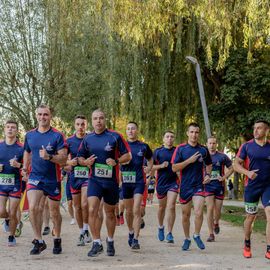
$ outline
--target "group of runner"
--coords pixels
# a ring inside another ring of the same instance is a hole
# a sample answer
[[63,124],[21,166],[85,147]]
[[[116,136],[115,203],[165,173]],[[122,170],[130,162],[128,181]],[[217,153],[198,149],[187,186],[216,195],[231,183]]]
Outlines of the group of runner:
[[[92,112],[92,123],[93,131],[87,134],[87,121],[85,116],[77,115],[74,122],[75,133],[65,141],[62,133],[51,127],[52,111],[47,105],[40,105],[36,111],[38,127],[26,133],[24,146],[17,141],[18,125],[15,121],[7,121],[4,127],[5,138],[0,144],[0,217],[4,219],[5,230],[9,231],[8,246],[16,246],[15,232],[20,223],[17,213],[21,196],[26,186],[29,208],[29,214],[34,236],[33,247],[29,254],[34,255],[40,254],[47,247],[42,235],[43,213],[46,197],[53,226],[54,244],[53,253],[58,255],[62,252],[60,203],[61,195],[61,172],[67,175],[67,197],[73,202],[77,224],[79,228],[78,247],[94,241],[87,255],[91,257],[98,256],[103,250],[101,239],[101,229],[103,222],[103,211],[105,212],[107,232],[107,256],[115,256],[114,237],[116,224],[123,224],[123,207],[125,207],[127,228],[127,243],[133,250],[140,249],[139,237],[141,229],[144,225],[143,218],[147,195],[147,186],[155,185],[159,206],[157,236],[159,240],[174,243],[173,229],[176,213],[175,208],[178,192],[182,210],[182,224],[185,237],[182,246],[183,251],[189,250],[191,245],[190,222],[191,211],[193,206],[195,228],[192,237],[199,249],[206,249],[200,234],[203,221],[203,212],[205,201],[207,208],[207,222],[209,230],[208,242],[215,242],[215,235],[220,232],[219,221],[225,190],[225,182],[234,170],[247,176],[245,187],[245,207],[247,215],[244,225],[245,235],[243,256],[251,258],[251,236],[252,226],[258,211],[258,204],[261,197],[267,218],[266,237],[267,246],[265,257],[270,260],[270,145],[267,139],[270,124],[264,120],[258,120],[254,125],[254,139],[242,145],[239,150],[233,167],[232,162],[227,155],[217,150],[217,140],[214,136],[207,139],[207,146],[199,144],[200,127],[195,123],[189,124],[186,132],[188,142],[174,147],[175,135],[173,131],[164,131],[163,145],[152,152],[148,144],[138,140],[138,124],[130,121],[126,128],[127,141],[117,131],[106,129],[106,115],[100,108]],[[164,224],[165,212],[167,217],[166,228]],[[156,184],[152,181],[156,174]],[[119,198],[121,203],[118,210]]]

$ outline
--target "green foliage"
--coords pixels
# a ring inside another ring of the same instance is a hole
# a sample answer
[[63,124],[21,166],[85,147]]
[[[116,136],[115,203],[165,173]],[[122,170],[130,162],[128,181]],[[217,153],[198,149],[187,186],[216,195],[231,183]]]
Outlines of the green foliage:
[[[228,206],[223,206],[223,212],[221,216],[222,219],[231,223],[236,226],[241,226],[242,228],[244,223],[245,217],[245,211],[244,207]],[[258,232],[265,234],[266,226],[266,221],[265,214],[263,209],[259,209],[259,210],[256,221],[254,222],[253,231]]]
[[241,135],[246,139],[249,139],[252,135],[252,126],[255,121],[262,118],[270,120],[269,104],[270,100],[270,72],[269,68],[270,60],[269,50],[264,50],[254,51],[253,55],[254,59],[251,63],[247,63],[247,57],[248,51],[244,49],[239,49],[232,51],[227,61],[224,71],[223,82],[220,91],[220,96],[210,107],[210,115],[215,124],[217,134],[223,134],[230,135],[229,139],[231,143]]

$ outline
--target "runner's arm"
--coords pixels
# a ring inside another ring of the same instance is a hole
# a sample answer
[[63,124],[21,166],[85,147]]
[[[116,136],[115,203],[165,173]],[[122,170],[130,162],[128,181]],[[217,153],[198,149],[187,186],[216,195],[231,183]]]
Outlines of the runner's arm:
[[67,160],[67,149],[65,148],[63,148],[59,150],[58,149],[57,154],[53,155],[49,155],[48,161],[49,159],[52,162],[63,166],[64,165],[66,164]]
[[222,176],[222,181],[223,181],[230,177],[231,175],[234,171],[234,169],[232,165],[228,168],[227,169],[226,173]]
[[[198,161],[197,160],[200,155],[199,151],[198,153],[197,151],[196,153],[187,159],[183,161],[178,163],[172,164],[172,168],[173,172],[176,172],[182,170],[190,164],[196,162],[194,161]],[[210,171],[211,173],[211,170]]]

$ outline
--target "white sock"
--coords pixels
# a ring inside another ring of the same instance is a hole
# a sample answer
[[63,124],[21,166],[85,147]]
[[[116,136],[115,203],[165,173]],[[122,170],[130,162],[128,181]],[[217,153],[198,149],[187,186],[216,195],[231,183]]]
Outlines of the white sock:
[[113,242],[114,241],[113,238],[107,237],[107,241],[109,242]]
[[84,233],[84,232],[83,228],[80,228],[80,234],[83,235]]
[[195,238],[201,235],[198,234],[195,234],[193,235]]
[[164,225],[160,226],[159,225],[159,229],[163,229],[164,227]]
[[100,246],[101,244],[101,239],[96,239],[92,241],[95,242],[99,244]]
[[83,229],[84,231],[88,230],[88,224],[86,223],[83,224]]
[[134,230],[130,231],[129,230],[129,234],[134,234]]

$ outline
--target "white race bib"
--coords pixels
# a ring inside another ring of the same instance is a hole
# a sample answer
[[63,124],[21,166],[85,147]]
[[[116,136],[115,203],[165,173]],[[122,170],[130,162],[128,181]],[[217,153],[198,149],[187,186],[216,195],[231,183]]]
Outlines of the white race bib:
[[113,171],[113,167],[109,165],[97,163],[95,163],[95,175],[96,177],[107,178],[112,178]]
[[219,170],[214,171],[216,170],[212,170],[211,175],[211,180],[218,180],[218,178],[220,175],[220,174]]
[[74,169],[74,174],[75,178],[81,178],[88,179],[89,172],[89,168],[87,167],[80,166],[76,166]]
[[123,183],[136,183],[136,172],[130,171],[125,171],[121,172],[122,174],[122,179]]
[[15,185],[15,174],[0,174],[0,185]]

